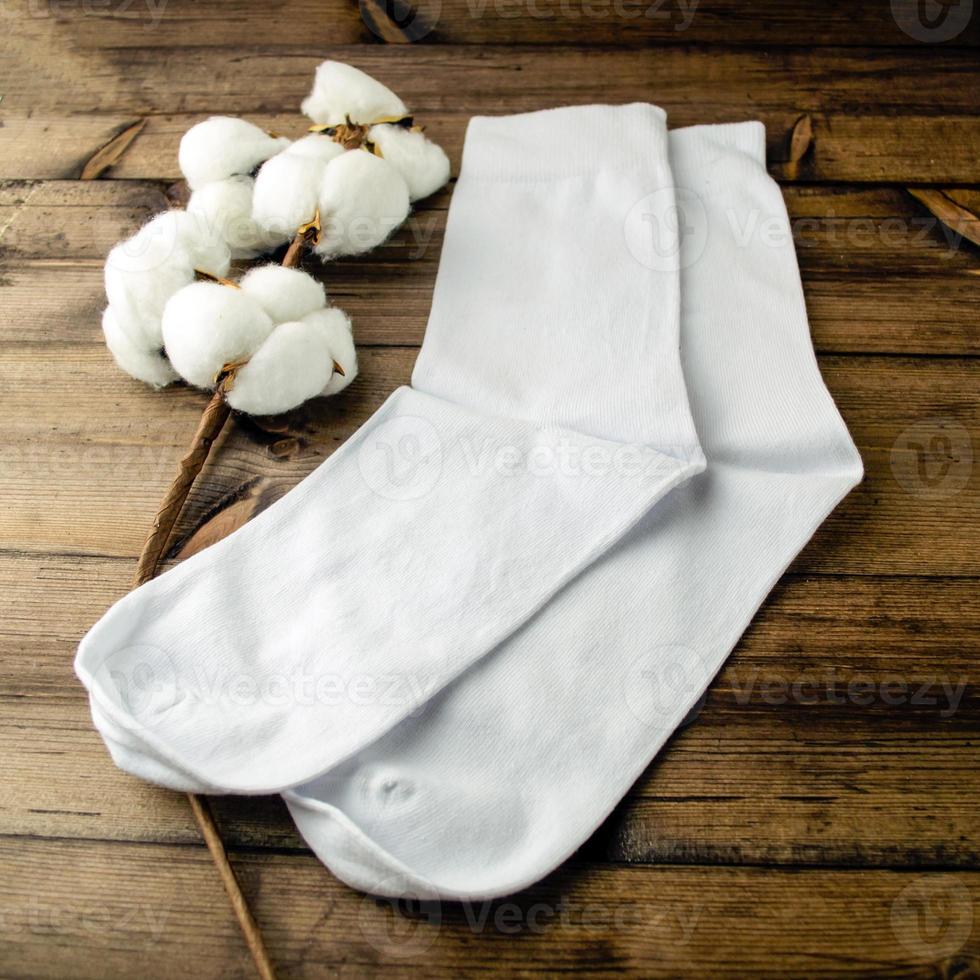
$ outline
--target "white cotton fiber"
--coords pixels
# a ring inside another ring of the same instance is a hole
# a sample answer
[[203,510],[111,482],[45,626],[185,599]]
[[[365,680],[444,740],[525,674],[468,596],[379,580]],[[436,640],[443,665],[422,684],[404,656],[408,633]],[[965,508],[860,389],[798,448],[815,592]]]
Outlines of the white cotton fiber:
[[218,277],[226,276],[230,267],[231,255],[229,246],[223,237],[198,217],[181,210],[175,210],[166,213],[173,221],[177,228],[179,239],[188,252],[192,265],[196,269]]
[[193,281],[195,266],[202,253],[211,252],[210,260],[201,264],[213,275],[224,276],[228,269],[230,258],[226,245],[214,250],[203,247],[192,234],[188,222],[195,223],[184,211],[169,211],[157,216],[127,240],[115,246],[108,255],[104,271],[106,293],[120,326],[138,349],[153,349],[162,346],[160,319],[166,302],[174,292]]
[[430,195],[448,182],[450,171],[450,162],[442,148],[428,139],[423,133],[395,125],[385,124],[371,127],[368,137],[375,145],[383,158],[399,172],[408,186],[411,201],[415,201]]
[[333,369],[333,357],[326,335],[314,325],[304,322],[287,322],[278,326],[245,366],[239,369],[227,397],[228,403],[235,409],[258,415],[276,414],[290,410],[322,392],[328,382]]
[[315,327],[326,340],[331,351],[333,360],[339,364],[344,373],[334,372],[320,394],[333,395],[347,387],[357,376],[358,366],[350,319],[344,312],[336,308],[330,308],[311,313],[304,318],[304,322]]
[[321,239],[315,250],[322,258],[363,253],[383,242],[394,229],[403,222],[410,209],[408,186],[396,169],[384,160],[363,149],[347,151],[326,165],[320,188],[319,203],[322,226]]
[[313,219],[317,206],[318,190],[326,164],[319,158],[283,153],[269,160],[262,166],[255,180],[252,209],[252,216],[268,238],[280,244],[292,239],[298,227]]
[[225,365],[251,356],[273,330],[273,322],[254,298],[236,288],[215,283],[199,282],[184,287],[172,296],[165,307],[162,323],[164,344],[168,356],[175,370],[190,384],[203,388],[212,387],[216,376]]
[[147,349],[137,346],[120,324],[111,306],[103,312],[102,327],[107,346],[117,364],[124,372],[141,381],[157,387],[162,387],[177,379],[177,375],[161,349]]
[[333,61],[324,61],[316,70],[314,83],[311,93],[302,103],[302,111],[317,124],[338,125],[344,122],[348,115],[353,122],[367,124],[387,118],[397,118],[407,115],[406,106],[392,91],[373,78],[353,66]]
[[170,297],[178,290],[194,280],[194,270],[186,251],[182,250],[179,255],[167,250],[165,258],[157,262],[150,261],[145,269],[135,269],[131,263],[132,253],[126,252],[126,242],[113,248],[108,255],[104,271],[106,295],[122,326],[136,347],[150,349],[163,345],[160,322],[164,306]]
[[[145,250],[150,253],[156,245],[168,247],[172,244],[186,253],[186,257],[196,269],[221,277],[225,276],[229,270],[231,257],[229,248],[221,235],[215,234],[185,210],[175,209],[158,214],[128,241],[128,251],[133,254]],[[135,259],[137,264],[143,260]]]
[[179,165],[190,187],[195,191],[208,183],[239,174],[249,174],[258,165],[289,145],[289,140],[283,137],[273,137],[258,127],[244,120],[226,116],[214,116],[188,129],[182,138],[179,150]]
[[210,183],[193,192],[187,204],[188,213],[198,217],[204,234],[211,240],[223,240],[228,246],[233,259],[252,258],[270,249],[262,231],[251,216],[254,182],[250,176],[238,175]]
[[311,276],[300,270],[270,264],[256,267],[250,270],[240,282],[241,289],[247,294],[254,298],[276,324],[299,320],[314,311],[322,309],[326,304],[326,293],[323,285]]
[[314,133],[300,139],[291,144],[286,153],[292,156],[298,156],[321,160],[324,164],[344,152],[344,146],[324,134]]

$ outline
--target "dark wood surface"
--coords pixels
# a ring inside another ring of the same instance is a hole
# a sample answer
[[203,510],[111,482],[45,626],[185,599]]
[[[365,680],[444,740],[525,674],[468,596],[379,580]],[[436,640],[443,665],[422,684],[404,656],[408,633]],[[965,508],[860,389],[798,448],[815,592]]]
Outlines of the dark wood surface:
[[[711,689],[697,719],[679,733],[572,863],[531,891],[484,907],[394,905],[366,898],[337,883],[303,846],[278,799],[221,799],[214,805],[233,860],[282,976],[674,975],[679,976],[980,976],[980,694],[980,483],[973,458],[980,429],[980,248],[951,234],[908,190],[938,187],[976,214],[980,204],[980,8],[956,36],[938,44],[887,1],[793,5],[776,0],[627,3],[577,0],[424,0],[399,29],[378,0],[284,0],[280,3],[8,0],[0,10],[0,358],[0,759],[0,975],[36,977],[251,976],[252,965],[184,799],[115,770],[93,729],[70,663],[80,635],[128,586],[138,548],[206,399],[197,391],[153,392],[117,372],[100,339],[101,265],[109,246],[185,193],[176,164],[177,139],[188,125],[213,112],[237,113],[291,135],[304,129],[297,111],[316,63],[328,56],[351,61],[394,86],[457,163],[467,117],[567,103],[645,99],[665,106],[673,125],[758,118],[767,123],[770,170],[782,183],[793,222],[819,364],[864,456],[868,477],[823,527],[777,587]],[[171,561],[192,553],[239,525],[301,480],[409,376],[426,321],[450,191],[422,204],[406,227],[376,254],[331,265],[322,275],[334,300],[353,315],[363,374],[347,393],[272,422],[237,423],[222,439],[181,520]],[[85,163],[114,136],[142,119],[147,123],[117,164],[95,183],[79,181]],[[813,133],[797,160],[790,135],[803,117]]]

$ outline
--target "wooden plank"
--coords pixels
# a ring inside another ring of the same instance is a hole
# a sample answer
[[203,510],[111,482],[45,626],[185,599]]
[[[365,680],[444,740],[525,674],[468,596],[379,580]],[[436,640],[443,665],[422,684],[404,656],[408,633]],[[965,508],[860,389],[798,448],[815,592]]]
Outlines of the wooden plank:
[[[0,974],[7,976],[253,976],[253,968],[182,798],[117,772],[92,729],[70,662],[77,636],[128,583],[134,552],[203,401],[197,392],[153,393],[118,376],[99,343],[100,264],[108,245],[175,195],[177,138],[187,125],[214,111],[240,112],[290,134],[303,131],[295,110],[317,60],[332,55],[360,64],[398,87],[457,163],[468,116],[595,100],[599,78],[604,101],[661,100],[675,125],[758,116],[768,124],[771,172],[786,183],[821,366],[865,454],[869,475],[785,578],[712,688],[698,719],[683,729],[575,862],[511,902],[394,908],[344,889],[305,851],[276,799],[220,799],[215,805],[243,882],[283,975],[469,976],[479,973],[668,976],[967,976],[980,970],[977,784],[977,580],[924,575],[977,575],[977,480],[965,450],[977,434],[975,299],[979,251],[949,246],[934,224],[919,237],[913,219],[924,214],[899,185],[940,183],[973,200],[980,121],[976,97],[980,22],[970,3],[942,4],[944,14],[974,13],[945,52],[902,30],[888,1],[861,6],[830,0],[817,11],[772,0],[654,0],[635,18],[604,0],[422,0],[413,28],[426,44],[382,49],[362,16],[388,0],[283,0],[263,9],[234,0],[217,5],[180,0],[15,0],[0,7],[0,88],[5,125],[0,176],[75,178],[96,147],[144,117],[147,127],[104,182],[0,188],[0,494],[0,586],[8,600],[0,625],[0,755],[7,761],[0,813]],[[232,431],[198,487],[180,533],[195,546],[264,508],[328,455],[408,374],[428,308],[448,196],[441,195],[382,253],[325,270],[332,297],[357,318],[365,372],[341,400],[311,406],[274,431],[255,424]],[[815,141],[797,167],[786,166],[789,133],[803,112],[811,117]],[[892,218],[905,222],[896,240],[885,237]]]
[[[295,856],[242,856],[238,866],[256,896],[258,914],[275,930],[302,937],[304,961],[314,964],[335,963],[344,950],[346,963],[419,975],[473,976],[491,969],[511,976],[519,973],[657,976],[808,976],[881,975],[926,976],[939,965],[976,962],[977,940],[971,929],[979,889],[976,874],[927,876],[874,872],[858,876],[839,871],[785,872],[762,869],[682,868],[630,869],[572,865],[518,896],[493,903],[423,905],[420,914],[404,916],[391,901],[367,900],[345,891],[338,896],[322,929],[315,928],[324,915],[324,871],[310,858]],[[929,897],[943,902],[945,928],[938,935],[917,918]],[[294,940],[279,951],[279,959],[289,970],[299,946]],[[800,911],[806,911],[806,928],[801,930]]]
[[[0,354],[0,384],[4,385],[5,424],[0,434],[0,488],[10,504],[0,512],[0,548],[46,553],[135,555],[203,405],[202,393],[181,388],[157,392],[119,374],[103,347],[92,344],[8,344]],[[979,489],[970,444],[980,429],[980,405],[976,397],[976,365],[970,360],[825,355],[820,362],[828,385],[852,431],[865,462],[866,480],[838,508],[794,565],[794,571],[833,574],[980,575],[980,528],[975,519]],[[417,351],[411,348],[370,348],[361,350],[362,374],[344,395],[311,403],[294,413],[283,430],[270,433],[250,422],[231,427],[196,486],[177,533],[179,542],[231,504],[249,495],[264,507],[303,478],[359,426],[397,386],[408,382]],[[98,326],[86,322],[90,338]]]
[[[777,45],[819,45],[918,46],[924,43],[974,47],[980,44],[980,28],[969,10],[957,11],[935,31],[917,20],[914,5],[895,14],[889,4],[852,5],[844,0],[830,0],[814,10],[774,0],[754,0],[750,5],[732,0],[597,0],[444,0],[416,5],[407,18],[394,20],[408,29],[412,38],[427,44],[520,44],[643,47],[653,43]],[[328,46],[384,40],[368,13],[372,8],[339,0],[285,0],[268,9],[238,0],[206,6],[189,0],[104,5],[47,4],[9,1],[5,6],[5,28],[31,40],[64,43],[92,55],[109,49],[145,45],[148,33],[160,47],[211,46],[248,47],[258,38],[268,44],[295,44],[300,32],[307,45]],[[941,33],[955,33],[946,41],[936,40]]]
[[[974,580],[787,578],[777,589],[714,684],[698,716],[675,737],[586,850],[590,855],[622,862],[699,862],[979,867],[980,816],[972,802],[980,792],[977,740],[980,729],[980,702],[976,686],[980,599]],[[11,608],[0,630],[5,673],[0,690],[0,754],[6,760],[4,805],[0,810],[0,834],[193,843],[198,837],[182,796],[132,779],[114,768],[89,720],[87,703],[70,664],[79,637],[129,585],[133,560],[0,555],[0,582]],[[303,848],[280,801],[269,799],[220,799],[215,805],[226,841],[249,846]]]
[[[949,230],[904,191],[895,188],[787,187],[785,193],[818,350],[838,352],[980,354],[980,336],[975,328],[975,300],[980,251]],[[184,190],[144,181],[16,181],[0,185],[0,337],[21,341],[79,341],[90,336],[83,324],[97,322],[103,302],[101,264],[109,249]],[[418,207],[405,227],[385,246],[362,258],[311,267],[325,283],[335,302],[352,315],[361,344],[420,344],[442,245],[450,193],[446,191]],[[980,193],[955,190],[964,205],[980,208]]]
[[590,845],[588,853],[619,861],[687,861],[707,863],[976,866],[980,856],[980,816],[972,805],[973,790],[960,791],[964,770],[976,771],[980,762],[980,703],[976,696],[980,598],[975,581],[801,579],[785,578],[766,603],[688,725],[679,732]]
[[[69,699],[42,694],[4,698],[0,703],[0,743],[3,747],[6,779],[3,805],[0,809],[0,835],[195,844],[201,839],[184,794],[141,781],[116,768],[91,723],[85,694],[76,680]],[[226,842],[254,846],[306,849],[279,797],[216,797],[213,804]],[[61,687],[72,684],[67,674],[73,651],[71,647],[61,648]],[[47,659],[44,673],[51,675],[56,665]]]
[[203,847],[181,847],[114,845],[85,842],[38,841],[27,838],[0,839],[0,863],[5,882],[0,902],[0,972],[5,976],[104,978],[143,976],[252,977],[249,958],[218,877]]
[[[650,777],[627,798],[585,849],[589,856],[619,862],[750,864],[798,866],[978,867],[980,822],[964,793],[948,792],[949,782],[978,764],[976,714],[969,733],[954,733],[936,713],[918,725],[884,724],[881,717],[856,720],[858,707],[850,715],[816,721],[764,710],[751,721],[706,709],[697,723],[675,739],[675,746],[661,756]],[[941,688],[924,681],[901,697],[946,700]],[[782,691],[783,679],[773,679],[773,691]],[[853,683],[875,683],[863,675]],[[909,738],[916,740],[916,749],[908,749]],[[896,674],[887,683],[899,683]]]
[[[980,885],[980,874],[866,872],[672,867],[635,869],[572,865],[521,895],[491,903],[398,903],[364,897],[338,883],[309,855],[241,854],[233,860],[279,970],[286,976],[317,977],[333,971],[345,976],[464,977],[495,971],[517,976],[566,974],[665,977],[806,975],[814,977],[966,975],[980,948],[972,926]],[[41,978],[130,977],[137,961],[140,975],[249,976],[214,878],[200,849],[49,841],[18,841],[2,851],[5,914],[0,919],[0,971]]]
[[33,259],[103,259],[114,244],[132,233],[155,214],[167,209],[170,203],[161,183],[118,180],[73,181],[10,181],[0,183],[0,241],[3,263],[8,264]]
[[[796,244],[804,260],[815,263],[803,272],[828,275],[845,266],[862,276],[888,274],[889,265],[904,276],[948,270],[962,272],[976,271],[979,259],[973,244],[943,224],[909,193],[898,188],[871,188],[842,185],[820,186],[785,186],[783,192]],[[141,223],[189,194],[184,181],[114,180],[0,180],[0,222],[5,261],[54,259],[102,259],[114,243],[134,232]],[[395,239],[400,250],[389,258],[393,261],[425,261],[430,272],[438,261],[452,192],[447,188],[416,205],[409,219],[409,232]],[[947,190],[964,206],[980,210],[980,191],[963,188]],[[328,266],[331,271],[359,265],[371,256],[354,261],[349,257]],[[762,234],[754,225],[738,229],[743,235]],[[766,241],[774,239],[784,229],[768,228]],[[410,227],[414,218],[420,227]]]
[[[655,100],[669,112],[672,127],[759,119],[767,126],[767,157],[772,174],[783,181],[808,182],[963,184],[975,181],[971,153],[980,133],[980,114],[912,113],[904,116],[900,133],[886,111],[846,114],[845,110],[812,108],[807,101],[790,108],[762,101],[730,106],[721,101],[721,93],[706,92],[693,108],[679,94],[668,100],[655,79],[644,85],[623,86],[620,101]],[[191,126],[214,113],[206,109],[198,113],[162,114],[134,111],[86,116],[65,116],[46,110],[23,115],[14,110],[5,119],[6,154],[0,164],[0,179],[75,179],[88,159],[100,146],[142,117],[148,119],[145,129],[110,174],[114,178],[175,180],[179,177],[176,150],[180,137]],[[563,94],[508,106],[503,96],[474,105],[470,113],[452,114],[436,109],[418,112],[432,138],[444,146],[457,171],[467,122],[472,115],[528,111],[558,105],[587,103],[596,97],[585,93]],[[275,113],[229,107],[220,110],[226,114],[241,115],[260,126],[295,138],[303,135],[308,122],[293,107]],[[811,150],[797,167],[787,165],[787,142],[794,123],[804,111],[812,115],[815,135]],[[297,106],[304,93],[298,90],[292,100]]]
[[[800,260],[805,272],[804,285],[814,345],[820,353],[977,355],[980,351],[980,334],[975,328],[975,298],[978,276],[944,268],[941,254],[932,273],[901,275],[884,268],[849,280],[846,268],[816,270],[822,259],[813,252],[800,248]],[[410,228],[373,255],[357,262],[342,262],[324,269],[308,266],[326,286],[332,302],[351,315],[358,344],[362,346],[395,345],[417,346],[422,340],[431,304],[434,270],[428,251],[438,252],[442,242],[433,238],[416,259]],[[0,262],[0,337],[21,343],[58,341],[79,345],[101,345],[97,330],[105,303],[100,259],[57,259],[18,261],[6,266]]]
[[146,116],[149,123],[111,174],[118,177],[177,178],[176,147],[180,134],[192,123],[212,113],[234,113],[286,134],[299,135],[306,125],[297,112],[318,59],[329,56],[350,60],[394,86],[457,162],[467,119],[474,114],[515,112],[596,101],[595,79],[602,79],[602,100],[613,103],[652,99],[669,111],[672,126],[760,117],[768,125],[770,162],[775,174],[787,176],[788,135],[801,113],[812,115],[813,145],[791,173],[795,181],[975,182],[975,146],[980,136],[980,118],[973,95],[979,71],[973,52],[950,50],[940,59],[921,59],[915,51],[846,49],[774,50],[667,47],[656,52],[574,48],[533,49],[408,46],[321,49],[312,54],[293,48],[204,49],[188,47],[169,50],[164,59],[154,47],[112,49],[95,63],[72,56],[46,57],[29,45],[0,64],[0,84],[5,94],[5,151],[0,178],[75,178],[88,158],[119,131]]

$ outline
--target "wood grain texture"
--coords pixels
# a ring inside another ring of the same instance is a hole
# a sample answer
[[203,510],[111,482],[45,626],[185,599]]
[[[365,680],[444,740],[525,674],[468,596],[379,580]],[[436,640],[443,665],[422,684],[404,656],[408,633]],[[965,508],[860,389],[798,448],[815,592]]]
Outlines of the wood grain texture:
[[[767,126],[767,156],[771,173],[780,180],[807,183],[833,182],[919,184],[968,184],[977,180],[971,151],[980,131],[980,115],[970,113],[937,115],[927,111],[906,115],[898,132],[886,106],[851,115],[832,106],[814,112],[814,140],[812,152],[799,163],[787,168],[788,139],[802,106],[784,98],[765,99],[765,82],[759,82],[762,97],[750,107],[727,106],[721,92],[703,91],[712,78],[703,62],[688,81],[701,91],[693,96],[693,107],[681,93],[662,93],[658,79],[624,81],[614,101],[655,100],[670,113],[671,127],[760,119]],[[10,111],[5,122],[9,151],[1,162],[0,179],[76,179],[93,152],[147,112],[147,126],[113,171],[119,179],[178,179],[176,147],[184,131],[214,112],[235,113],[231,107],[182,113],[156,113],[145,106],[88,117],[62,114],[54,110]],[[443,145],[455,165],[460,159],[466,123],[473,113],[421,108],[415,109],[430,135]],[[265,109],[239,110],[252,123],[295,138],[304,134],[307,121],[296,113],[305,90],[298,88],[282,98],[287,108],[272,112]],[[541,105],[500,92],[483,112],[490,115],[531,110]],[[580,104],[590,100],[587,91],[555,94],[553,104]],[[607,66],[558,66],[553,71],[605,71]],[[863,99],[865,95],[840,92],[840,100]],[[316,62],[296,68],[298,76],[306,76]],[[853,71],[851,66],[837,65],[840,71]],[[607,68],[614,73],[619,69],[614,61]],[[771,65],[771,71],[793,70]],[[942,82],[951,86],[956,80],[949,78]]]
[[5,148],[0,178],[75,178],[95,151],[127,127],[147,116],[147,126],[114,169],[115,177],[177,178],[176,145],[183,130],[207,115],[228,111],[288,135],[300,135],[306,124],[297,111],[317,62],[327,55],[351,61],[394,87],[457,163],[467,119],[473,114],[513,112],[594,101],[598,78],[607,102],[655,101],[668,111],[673,126],[757,118],[767,123],[770,167],[778,176],[785,171],[792,128],[803,112],[812,118],[812,147],[792,171],[796,181],[920,182],[975,183],[974,148],[980,136],[980,116],[973,96],[980,71],[974,52],[952,50],[935,60],[899,49],[875,52],[852,49],[775,50],[668,47],[656,52],[576,48],[468,48],[417,46],[306,49],[294,47],[229,49],[174,48],[162,59],[154,46],[115,48],[93,56],[68,50],[58,59],[45,58],[46,45],[15,47],[0,67],[0,84],[4,93]]
[[[649,44],[731,44],[780,46],[855,45],[919,47],[923,42],[912,3],[906,16],[896,17],[888,3],[855,5],[844,0],[825,0],[818,10],[774,0],[755,0],[749,8],[735,0],[445,0],[405,4],[404,14],[389,18],[425,45],[454,44],[468,45],[511,44],[643,47]],[[217,37],[227,47],[248,47],[259,39],[268,44],[295,44],[300,34],[307,45],[372,44],[388,39],[373,25],[367,0],[284,0],[265,7],[237,0],[218,5],[172,0],[164,4],[138,2],[81,8],[67,3],[10,0],[4,7],[5,27],[24,36],[47,39],[58,34],[88,52],[153,43],[161,47],[212,46]],[[941,43],[956,47],[980,45],[980,25],[971,16],[956,35]]]
[[[553,975],[573,971],[584,976],[785,976],[786,948],[792,948],[794,969],[804,976],[967,976],[977,968],[978,944],[968,933],[980,887],[979,874],[768,870],[748,868],[615,868],[575,863],[513,899],[469,905],[374,900],[346,889],[309,855],[256,854],[237,855],[234,863],[281,970],[289,977],[351,976],[456,977],[495,972],[514,977],[538,970]],[[128,977],[137,962],[142,975],[248,976],[204,856],[198,848],[63,841],[26,841],[3,851],[3,869],[8,873],[0,925],[0,970],[43,978]]]
[[[980,354],[980,333],[976,330],[975,301],[980,265],[980,249],[943,225],[903,189],[792,186],[785,189],[791,231],[796,242],[817,350],[834,352]],[[184,192],[181,184],[127,181],[7,181],[0,186],[0,335],[13,339],[70,341],[88,338],[104,303],[101,265],[109,249]],[[406,226],[385,246],[364,257],[310,267],[354,320],[359,344],[420,344],[443,240],[449,195],[448,190],[417,207]],[[954,189],[966,207],[978,193]],[[749,229],[747,233],[783,235],[785,230]]]
[[[33,977],[252,976],[251,963],[183,797],[116,771],[96,733],[70,663],[80,635],[128,586],[136,552],[205,402],[199,391],[154,392],[118,373],[100,341],[101,264],[108,249],[154,213],[187,197],[175,160],[180,134],[210,113],[236,113],[290,135],[304,131],[298,108],[317,61],[333,56],[373,72],[402,95],[458,166],[468,117],[595,101],[658,101],[676,125],[759,118],[766,122],[770,172],[783,184],[822,372],[863,453],[868,477],[819,532],[773,592],[700,705],[573,862],[514,900],[469,907],[377,902],[346,889],[310,856],[278,798],[216,798],[213,809],[282,976],[822,976],[964,977],[980,975],[980,781],[978,405],[976,304],[980,248],[958,240],[913,195],[936,192],[979,214],[980,11],[944,46],[903,31],[895,2],[794,4],[773,0],[428,0],[397,7],[393,0],[279,0],[272,4],[138,0],[11,0],[0,7],[0,587],[0,757],[5,761],[0,819],[0,975]],[[180,523],[175,559],[206,547],[278,499],[334,451],[410,373],[427,318],[451,189],[424,203],[384,249],[317,272],[355,323],[363,373],[347,393],[279,419],[235,422],[217,448]],[[146,125],[99,181],[76,180],[95,153],[145,117]],[[388,12],[419,42],[386,47],[372,31],[365,9]]]
[[[0,434],[0,489],[15,505],[0,511],[0,547],[50,554],[135,555],[204,404],[202,393],[180,388],[161,394],[121,376],[95,337],[86,344],[6,344],[0,352],[0,380],[11,421]],[[971,453],[980,425],[980,406],[976,398],[976,366],[972,360],[828,355],[819,361],[828,385],[850,428],[865,461],[866,479],[837,509],[793,567],[799,573],[974,575],[980,573],[980,528],[975,519],[980,490]],[[249,424],[229,426],[196,486],[175,533],[178,545],[225,508],[261,486],[266,505],[293,486],[371,415],[394,388],[409,381],[416,354],[415,348],[368,348],[361,351],[361,375],[342,396],[310,403],[292,415],[288,432],[297,442],[285,455],[271,450],[284,437]],[[38,406],[36,392],[43,384],[50,398]],[[76,411],[68,418],[61,407],[70,401]]]
[[[980,791],[975,745],[980,729],[975,663],[980,650],[980,596],[971,580],[790,578],[776,590],[711,688],[695,718],[675,737],[586,849],[590,856],[617,861],[979,867],[980,820],[973,802]],[[87,704],[70,669],[74,646],[86,627],[128,587],[132,560],[2,555],[0,582],[15,611],[0,632],[7,659],[0,696],[0,754],[5,760],[5,806],[0,811],[0,834],[193,844],[197,836],[181,795],[141,783],[113,768],[89,721]],[[217,800],[215,809],[229,845],[304,849],[278,800],[228,799]]]

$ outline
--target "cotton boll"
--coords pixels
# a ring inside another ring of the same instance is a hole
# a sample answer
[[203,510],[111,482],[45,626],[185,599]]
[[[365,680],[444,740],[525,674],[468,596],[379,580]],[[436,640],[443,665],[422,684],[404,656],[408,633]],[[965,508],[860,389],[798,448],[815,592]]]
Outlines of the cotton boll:
[[197,217],[209,238],[223,240],[229,247],[231,257],[237,259],[252,258],[268,250],[269,246],[262,231],[251,216],[254,182],[250,176],[239,175],[210,183],[192,193],[187,205],[188,213]]
[[300,320],[313,311],[322,309],[326,304],[326,294],[323,285],[311,276],[300,270],[274,265],[264,265],[251,269],[240,282],[241,290],[255,299],[276,324]]
[[326,163],[322,159],[284,153],[270,159],[261,168],[255,180],[252,209],[252,216],[268,238],[280,244],[292,239],[298,227],[313,219],[317,205],[318,190]]
[[106,293],[120,326],[124,329],[135,347],[142,349],[153,349],[162,346],[160,321],[165,304],[172,294],[194,280],[194,266],[190,253],[180,235],[178,225],[168,212],[156,217],[129,239],[115,246],[108,255],[104,271]]
[[383,242],[394,229],[403,222],[409,211],[409,194],[407,185],[396,169],[384,160],[362,149],[347,151],[326,165],[320,189],[319,202],[322,225],[321,239],[315,250],[322,258],[363,253]]
[[292,156],[301,156],[320,160],[325,163],[345,152],[343,146],[326,135],[322,134],[311,134],[292,143],[286,152]]
[[177,212],[189,220],[182,234],[182,241],[186,248],[194,269],[219,278],[227,277],[231,261],[231,252],[229,244],[206,222],[198,216],[191,215],[184,212]]
[[415,201],[428,196],[447,184],[450,172],[450,162],[442,148],[428,139],[420,132],[396,125],[385,124],[372,127],[367,137],[378,149],[382,157],[398,171],[407,183],[411,201]]
[[140,235],[151,231],[163,241],[174,241],[185,250],[194,268],[218,277],[224,277],[229,270],[231,257],[229,248],[223,237],[186,211],[174,209],[158,215],[141,230]]
[[352,121],[367,124],[386,118],[397,118],[407,115],[407,109],[403,102],[389,89],[373,78],[353,66],[333,61],[324,61],[316,70],[313,89],[301,106],[302,111],[317,124],[340,125],[349,116]]
[[195,218],[182,211],[168,211],[155,217],[129,239],[114,247],[108,255],[104,271],[106,293],[120,326],[138,349],[154,349],[162,346],[161,319],[165,304],[176,291],[193,281],[195,267],[218,277],[227,274],[230,262],[229,248],[222,242],[210,242]]
[[231,408],[257,415],[278,414],[292,409],[320,393],[328,383],[333,369],[333,357],[327,338],[321,330],[307,322],[287,322],[278,326],[247,363],[238,370],[226,398]]
[[145,349],[136,345],[131,338],[131,333],[123,329],[112,307],[107,307],[103,314],[102,327],[107,346],[118,366],[129,375],[139,380],[156,387],[162,387],[177,379],[178,375],[164,354],[161,349]]
[[333,395],[344,389],[356,378],[358,371],[357,359],[350,320],[344,312],[336,308],[331,308],[318,311],[306,316],[303,322],[313,325],[327,341],[333,360],[339,364],[344,373],[334,372],[320,394]]
[[167,261],[152,265],[143,270],[132,269],[127,262],[132,256],[125,251],[126,242],[110,251],[104,271],[106,295],[131,341],[136,347],[149,349],[162,346],[161,317],[164,308],[171,295],[194,280],[193,267],[185,251],[180,257],[170,254]]
[[236,288],[215,283],[199,282],[184,287],[172,296],[165,307],[162,322],[163,338],[167,354],[174,368],[186,381],[198,387],[208,388],[213,386],[215,377],[225,365],[251,356],[272,332],[273,322],[253,297]]
[[288,146],[290,141],[285,138],[271,136],[260,128],[244,120],[226,116],[214,116],[188,129],[181,140],[178,157],[180,168],[192,189],[196,190],[208,183],[239,174],[249,174],[256,166]]
[[111,266],[116,272],[136,274],[155,271],[162,266],[189,263],[190,256],[187,248],[185,214],[179,211],[168,211],[157,215],[129,238],[113,248],[110,254],[115,256]]

